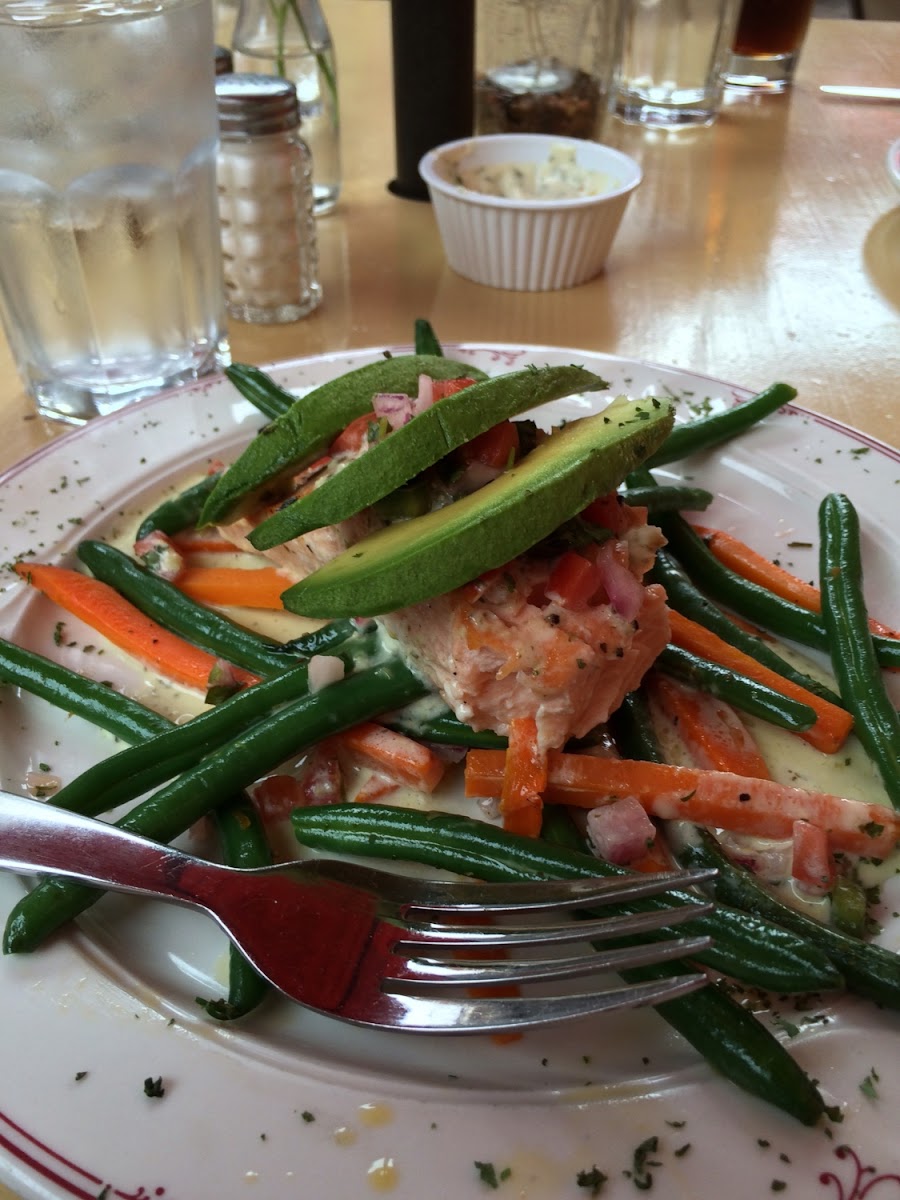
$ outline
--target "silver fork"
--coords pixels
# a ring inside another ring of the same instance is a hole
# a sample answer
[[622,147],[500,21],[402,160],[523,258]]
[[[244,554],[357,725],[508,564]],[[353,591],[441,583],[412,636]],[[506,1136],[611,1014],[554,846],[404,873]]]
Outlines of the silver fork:
[[[641,983],[620,984],[606,979],[589,991],[506,995],[479,994],[479,989],[567,980],[659,964],[693,955],[710,945],[706,937],[670,938],[623,946],[619,943],[710,912],[713,904],[705,900],[662,911],[600,915],[590,911],[706,881],[714,872],[702,870],[620,878],[513,884],[483,884],[419,880],[345,861],[312,859],[255,870],[228,868],[147,840],[111,825],[0,791],[0,867],[18,872],[60,875],[90,885],[177,902],[211,914],[259,972],[296,1003],[355,1024],[434,1033],[473,1033],[515,1030],[673,999],[705,984],[706,976],[696,969]],[[517,953],[613,940],[618,944],[547,957],[514,957]]]

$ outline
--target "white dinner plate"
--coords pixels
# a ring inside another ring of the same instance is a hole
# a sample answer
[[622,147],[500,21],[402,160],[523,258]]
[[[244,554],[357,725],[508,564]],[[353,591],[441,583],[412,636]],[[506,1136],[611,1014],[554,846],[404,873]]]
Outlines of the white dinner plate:
[[[60,1197],[183,1200],[349,1199],[384,1193],[398,1200],[469,1200],[494,1193],[475,1164],[493,1164],[501,1197],[555,1200],[592,1196],[585,1171],[605,1173],[604,1200],[635,1195],[634,1154],[656,1137],[650,1159],[654,1197],[753,1200],[783,1191],[791,1199],[856,1200],[900,1196],[900,1149],[895,1132],[900,1100],[900,1018],[851,998],[774,999],[773,1024],[845,1119],[811,1131],[715,1076],[652,1010],[592,1020],[498,1044],[487,1037],[445,1039],[366,1031],[314,1017],[278,999],[239,1026],[213,1024],[194,998],[220,994],[226,945],[208,920],[173,907],[108,896],[71,931],[32,955],[0,959],[0,1179],[29,1200]],[[145,401],[52,442],[2,477],[3,559],[70,561],[80,538],[128,535],[140,513],[216,458],[230,459],[263,421],[224,378]],[[705,521],[732,529],[806,578],[816,575],[816,508],[827,490],[847,491],[860,508],[870,602],[886,621],[900,589],[897,513],[900,456],[882,443],[791,405],[725,448],[674,468],[717,494]],[[64,779],[112,749],[110,737],[6,688],[0,695],[0,786],[21,792],[27,772],[46,766]],[[683,417],[746,398],[746,390],[676,370],[572,350],[448,345],[447,352],[494,373],[532,363],[582,362],[611,381],[611,391],[670,393]],[[54,637],[58,613],[7,570],[0,602],[0,634],[148,697],[140,674],[69,619],[63,638]],[[380,349],[322,356],[272,368],[277,380],[298,391],[379,355]],[[897,949],[900,938],[889,884],[884,890],[885,944]],[[5,914],[25,890],[19,878],[0,877],[0,909]],[[601,401],[560,402],[556,414],[570,417]],[[162,1097],[146,1096],[144,1080],[161,1080]]]

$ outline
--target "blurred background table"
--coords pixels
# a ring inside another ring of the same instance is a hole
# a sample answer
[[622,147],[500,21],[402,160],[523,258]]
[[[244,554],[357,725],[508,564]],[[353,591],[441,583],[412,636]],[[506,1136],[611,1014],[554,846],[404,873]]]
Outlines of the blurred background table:
[[[230,329],[233,359],[261,364],[326,351],[410,341],[414,317],[429,317],[442,341],[503,342],[570,346],[674,365],[755,389],[781,377],[798,387],[801,403],[900,445],[900,408],[897,398],[900,298],[900,198],[885,169],[886,148],[900,133],[900,104],[824,98],[817,85],[827,82],[897,85],[896,63],[900,62],[900,22],[814,20],[792,92],[779,96],[728,96],[722,116],[713,127],[678,133],[651,132],[609,119],[603,139],[639,159],[646,178],[631,201],[604,275],[586,285],[558,293],[517,293],[484,288],[457,276],[446,265],[430,204],[397,198],[385,188],[394,172],[389,5],[378,0],[324,0],[339,57],[345,185],[337,212],[318,221],[324,301],[318,312],[296,324],[267,327],[234,323]],[[0,467],[13,462],[61,431],[33,415],[5,345],[0,343],[0,412],[5,430]]]

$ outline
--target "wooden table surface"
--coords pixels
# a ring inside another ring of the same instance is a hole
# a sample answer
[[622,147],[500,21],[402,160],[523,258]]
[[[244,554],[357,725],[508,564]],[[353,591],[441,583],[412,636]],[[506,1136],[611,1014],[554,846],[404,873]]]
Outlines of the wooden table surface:
[[[339,57],[343,119],[344,190],[338,211],[319,222],[324,300],[318,311],[299,323],[267,327],[233,323],[230,333],[234,360],[264,363],[327,351],[408,341],[415,316],[429,317],[442,340],[561,345],[657,361],[756,389],[780,377],[797,386],[801,403],[900,445],[897,381],[900,353],[900,197],[884,168],[888,145],[900,135],[900,105],[825,98],[816,90],[821,82],[896,84],[900,47],[900,22],[813,21],[795,86],[787,96],[729,97],[715,126],[676,134],[651,132],[610,119],[603,139],[635,156],[643,167],[644,181],[632,198],[604,274],[586,285],[562,292],[518,293],[486,288],[459,277],[446,265],[430,204],[393,197],[386,187],[394,172],[389,5],[372,0],[328,0],[328,12]],[[35,415],[0,338],[0,467],[17,460],[60,431]]]
[[[325,0],[338,53],[343,117],[344,188],[339,210],[319,222],[324,300],[319,312],[296,324],[274,327],[233,324],[231,337],[234,360],[264,363],[326,351],[409,341],[415,316],[428,316],[442,340],[550,344],[655,360],[755,389],[782,378],[797,386],[801,403],[900,446],[900,198],[884,167],[888,145],[900,135],[900,105],[823,98],[819,83],[899,84],[900,22],[814,21],[791,93],[772,97],[730,98],[714,127],[676,134],[654,133],[611,121],[603,139],[638,158],[645,180],[632,199],[604,275],[583,287],[556,293],[513,293],[478,286],[457,276],[446,266],[430,205],[396,198],[385,187],[394,172],[389,6],[372,0]],[[62,431],[34,415],[4,342],[0,346],[0,468],[14,462]]]

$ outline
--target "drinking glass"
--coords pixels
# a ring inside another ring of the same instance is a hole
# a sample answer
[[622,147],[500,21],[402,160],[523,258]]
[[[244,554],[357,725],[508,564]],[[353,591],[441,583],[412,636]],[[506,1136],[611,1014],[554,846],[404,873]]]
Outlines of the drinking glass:
[[809,26],[815,0],[743,0],[732,47],[733,51],[724,74],[725,85],[776,92],[785,91],[791,84],[800,50]]
[[217,131],[212,17],[210,0],[132,0],[126,5],[100,0],[0,0],[0,313],[19,372],[42,414],[74,425],[215,369],[228,362],[215,179]]
[[625,122],[673,128],[712,124],[720,110],[723,87],[721,75],[729,54],[738,11],[738,0],[622,0],[618,19],[611,101],[612,110]]

